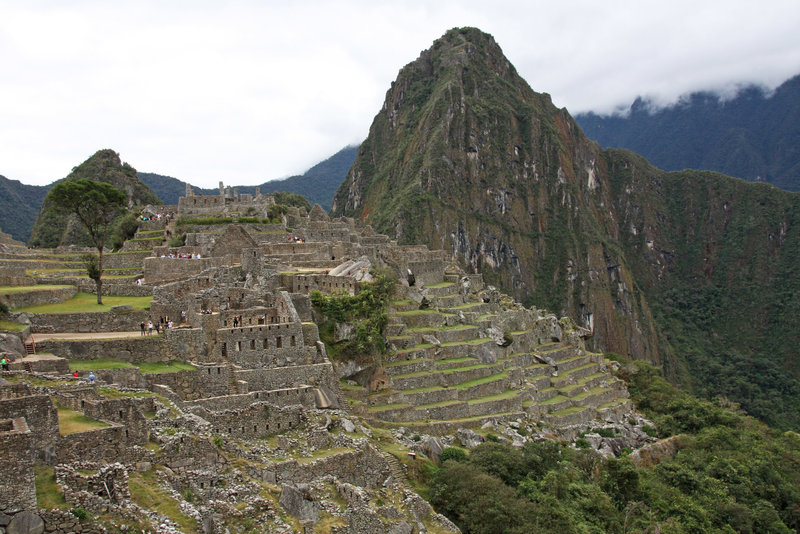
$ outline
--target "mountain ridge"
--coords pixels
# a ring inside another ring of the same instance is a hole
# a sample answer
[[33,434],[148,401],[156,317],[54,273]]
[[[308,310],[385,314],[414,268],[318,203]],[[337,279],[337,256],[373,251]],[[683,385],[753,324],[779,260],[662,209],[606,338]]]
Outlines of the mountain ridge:
[[717,94],[705,91],[689,93],[672,105],[656,108],[647,99],[637,98],[623,114],[601,115],[593,113],[582,113],[575,116],[585,134],[605,147],[627,148],[645,156],[651,163],[665,170],[679,170],[687,168],[712,170],[751,181],[763,181],[790,191],[800,191],[800,125],[800,74],[787,80],[770,93],[755,85],[742,87],[733,98],[724,98]]

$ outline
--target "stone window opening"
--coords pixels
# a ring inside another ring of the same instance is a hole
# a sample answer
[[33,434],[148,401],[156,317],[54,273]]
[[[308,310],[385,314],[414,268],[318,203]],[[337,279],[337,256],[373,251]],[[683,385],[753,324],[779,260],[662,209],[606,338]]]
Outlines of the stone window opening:
[[290,344],[292,347],[296,346],[296,337],[293,335],[290,340]]
[[237,351],[241,351],[242,349],[242,343],[241,341],[237,341]]
[[276,339],[276,347],[278,348],[282,348],[282,340],[281,336],[278,336]]
[[221,369],[219,366],[217,369],[218,375],[221,374]]
[[119,410],[119,417],[122,418],[123,418],[123,410]]
[[227,356],[226,343],[222,343],[222,348],[221,353],[222,351],[222,356],[225,357]]
[[250,340],[250,348],[251,350],[255,350],[255,340]]
[[268,349],[269,347],[268,339],[265,338],[263,341],[263,349]]

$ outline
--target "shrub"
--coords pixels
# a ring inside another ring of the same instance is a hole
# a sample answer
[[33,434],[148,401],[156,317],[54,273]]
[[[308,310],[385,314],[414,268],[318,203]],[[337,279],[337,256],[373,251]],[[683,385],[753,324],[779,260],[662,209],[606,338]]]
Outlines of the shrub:
[[83,521],[88,518],[88,512],[84,509],[80,507],[76,507],[71,509],[70,512],[71,513],[77,518],[81,521]]
[[214,445],[218,448],[222,448],[222,447],[224,443],[223,437],[220,435],[216,435],[216,434],[212,437],[212,441]]
[[459,462],[463,461],[467,458],[467,454],[465,450],[457,447],[446,447],[440,455],[440,463],[443,463],[448,460],[451,460]]

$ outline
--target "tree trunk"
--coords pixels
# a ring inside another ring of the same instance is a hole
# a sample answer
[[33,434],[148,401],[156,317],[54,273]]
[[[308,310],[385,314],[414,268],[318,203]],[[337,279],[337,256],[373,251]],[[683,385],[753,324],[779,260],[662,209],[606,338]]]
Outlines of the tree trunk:
[[101,247],[98,247],[98,270],[97,277],[95,281],[96,283],[97,301],[98,305],[102,305],[102,284],[103,262],[103,251]]

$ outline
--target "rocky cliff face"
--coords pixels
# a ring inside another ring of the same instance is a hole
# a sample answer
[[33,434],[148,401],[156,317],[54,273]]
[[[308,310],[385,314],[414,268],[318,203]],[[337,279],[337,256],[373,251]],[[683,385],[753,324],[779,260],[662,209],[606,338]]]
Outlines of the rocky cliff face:
[[556,109],[546,94],[535,93],[516,72],[492,37],[473,28],[451,30],[415,61],[403,68],[386,96],[386,100],[358,154],[350,173],[334,198],[332,213],[356,216],[407,243],[419,242],[449,250],[474,271],[482,271],[489,281],[502,286],[520,300],[573,316],[581,325],[593,326],[598,349],[629,353],[660,362],[653,322],[645,300],[636,290],[631,273],[614,239],[619,235],[618,223],[607,213],[612,203],[606,168],[599,147],[585,138],[566,110]]
[[[579,324],[594,328],[594,349],[628,354],[664,365],[673,378],[710,394],[724,394],[745,403],[749,410],[768,419],[769,403],[800,393],[797,363],[788,340],[800,334],[799,307],[800,275],[790,266],[797,259],[800,197],[762,184],[750,184],[714,173],[663,172],[629,151],[605,151],[585,137],[566,110],[555,108],[548,95],[536,93],[518,75],[492,37],[474,28],[452,29],[398,73],[346,179],[334,198],[332,213],[357,217],[406,243],[418,242],[451,251],[458,260],[522,301],[572,316]],[[752,375],[789,380],[772,391],[768,380],[751,379]],[[735,356],[742,361],[726,367]]]
[[[85,178],[108,183],[127,194],[129,206],[150,204],[159,205],[163,203],[137,176],[136,170],[130,165],[121,161],[119,154],[108,148],[97,152],[73,170],[64,180],[73,180]],[[33,247],[52,247],[71,244],[90,244],[81,227],[64,215],[56,212],[46,196],[33,228],[29,244]]]

